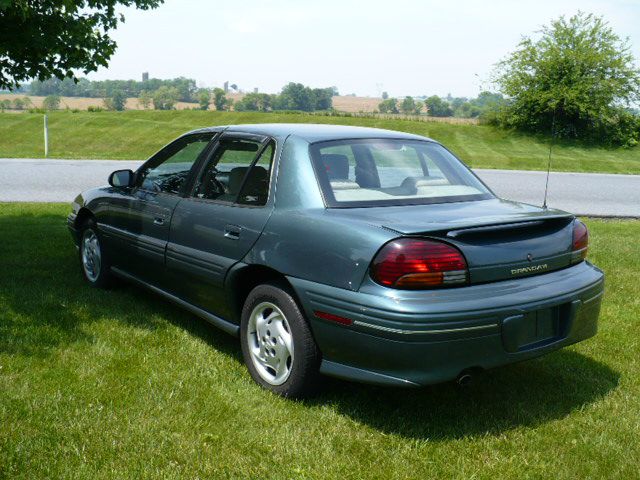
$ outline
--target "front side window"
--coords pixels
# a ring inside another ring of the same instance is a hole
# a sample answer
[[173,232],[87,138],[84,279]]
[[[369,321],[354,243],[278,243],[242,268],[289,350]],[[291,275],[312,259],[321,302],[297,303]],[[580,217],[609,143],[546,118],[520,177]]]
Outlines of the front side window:
[[328,207],[361,207],[381,205],[403,205],[478,200],[494,197],[491,193],[460,161],[442,146],[434,142],[407,140],[366,139],[325,142],[311,145],[311,154],[315,170]]
[[200,177],[196,185],[195,196],[202,199],[216,200],[226,202],[235,202],[247,205],[265,205],[268,196],[270,172],[275,145],[271,142],[266,145],[258,141],[229,137],[225,137],[220,140],[219,144]]
[[158,156],[151,161],[149,166],[145,166],[138,174],[138,183],[142,189],[150,191],[177,194],[181,193],[192,168],[197,159],[211,140],[214,134],[208,133],[188,136],[180,139],[166,147]]

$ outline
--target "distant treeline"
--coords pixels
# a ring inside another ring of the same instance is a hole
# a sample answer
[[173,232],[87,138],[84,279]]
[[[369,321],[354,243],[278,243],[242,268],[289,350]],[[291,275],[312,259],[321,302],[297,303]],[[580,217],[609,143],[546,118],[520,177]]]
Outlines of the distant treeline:
[[484,118],[492,117],[507,101],[501,94],[483,91],[476,98],[460,97],[453,97],[449,94],[446,98],[435,95],[414,98],[409,96],[399,100],[395,98],[389,98],[385,91],[383,94],[383,100],[378,107],[380,113],[398,113],[420,115],[425,113],[433,117]]
[[280,110],[319,111],[332,109],[332,97],[339,94],[336,87],[322,88],[311,88],[299,83],[288,83],[282,90],[280,94],[252,93],[248,93],[240,100],[234,103],[234,110],[239,111],[269,111]]
[[[152,79],[143,81],[129,80],[114,80],[92,81],[82,77],[77,84],[71,79],[60,80],[55,78],[44,81],[34,81],[30,84],[29,93],[35,96],[50,96],[83,97],[113,99],[138,98],[145,109],[152,103],[156,109],[172,109],[177,101],[199,103],[202,108],[207,108],[210,93],[214,94],[214,103],[217,109],[229,109],[233,103],[220,88],[210,90],[197,88],[195,80],[183,77],[168,80]],[[248,93],[233,106],[236,111],[262,111],[285,110],[316,111],[332,109],[332,97],[338,94],[336,87],[322,88],[311,88],[302,84],[293,82],[284,86],[280,94]],[[157,97],[162,97],[162,101],[156,101]],[[117,104],[125,105],[121,102],[116,100]]]
[[173,79],[163,80],[153,78],[145,81],[129,80],[114,80],[92,81],[82,77],[77,84],[70,77],[63,80],[55,78],[44,81],[34,81],[30,84],[29,91],[30,95],[39,96],[53,95],[71,97],[110,98],[122,94],[126,97],[138,98],[143,92],[154,92],[162,87],[175,88],[178,93],[178,101],[189,102],[197,102],[196,94],[199,90],[194,79],[181,77]]
[[[71,79],[60,80],[55,78],[44,81],[33,81],[29,87],[29,94],[36,96],[46,96],[104,98],[106,108],[119,110],[124,109],[126,98],[138,98],[142,108],[173,109],[178,101],[200,104],[197,108],[208,109],[211,100],[217,110],[256,111],[327,111],[333,108],[332,97],[339,94],[336,87],[320,88],[311,88],[302,84],[291,82],[284,86],[279,94],[249,93],[235,103],[227,97],[222,89],[199,89],[194,79],[179,77],[174,79],[163,80],[154,78],[145,81],[129,80],[113,80],[93,81],[82,77],[77,84]],[[383,93],[383,100],[378,107],[379,113],[391,114],[398,113],[436,117],[483,118],[491,117],[507,101],[501,94],[484,91],[475,98],[445,96],[405,97],[399,100]]]

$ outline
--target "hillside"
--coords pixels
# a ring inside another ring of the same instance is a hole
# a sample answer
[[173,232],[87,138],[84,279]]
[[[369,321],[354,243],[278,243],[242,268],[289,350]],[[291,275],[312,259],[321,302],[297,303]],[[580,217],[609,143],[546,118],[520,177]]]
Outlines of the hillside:
[[[368,126],[409,132],[427,136],[441,142],[471,166],[487,168],[545,170],[549,150],[548,139],[529,136],[480,125],[455,125],[443,123],[374,118],[338,117],[300,114],[252,113],[191,111],[127,111],[123,112],[54,112],[49,115],[50,158],[126,159],[145,159],[175,137],[191,129],[210,125],[276,122],[327,123]],[[622,149],[610,149],[587,147],[571,142],[562,142],[554,147],[553,171],[566,171],[625,173],[640,174],[640,148]],[[39,114],[20,114],[0,113],[0,157],[25,157],[38,158],[43,156],[43,116]]]

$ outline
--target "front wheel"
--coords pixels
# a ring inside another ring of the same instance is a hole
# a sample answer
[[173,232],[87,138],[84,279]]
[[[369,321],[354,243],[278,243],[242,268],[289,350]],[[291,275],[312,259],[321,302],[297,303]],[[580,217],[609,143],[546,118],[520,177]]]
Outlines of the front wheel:
[[102,246],[95,224],[92,222],[88,222],[81,231],[80,238],[79,253],[83,276],[90,285],[100,288],[105,288],[110,286],[112,280],[111,276],[109,263]]
[[307,322],[291,294],[285,290],[273,285],[260,285],[251,291],[243,307],[241,323],[241,341],[244,360],[253,379],[263,387],[279,395],[297,398],[306,396],[317,387],[319,380],[319,368],[321,356]]

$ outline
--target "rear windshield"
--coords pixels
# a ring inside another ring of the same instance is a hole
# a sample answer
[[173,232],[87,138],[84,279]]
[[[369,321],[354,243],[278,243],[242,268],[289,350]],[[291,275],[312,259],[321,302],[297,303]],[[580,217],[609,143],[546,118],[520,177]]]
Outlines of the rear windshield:
[[456,202],[488,199],[493,197],[490,191],[452,154],[442,146],[432,142],[408,140],[364,140],[358,139],[311,144],[311,154],[318,180],[328,207],[356,207]]

